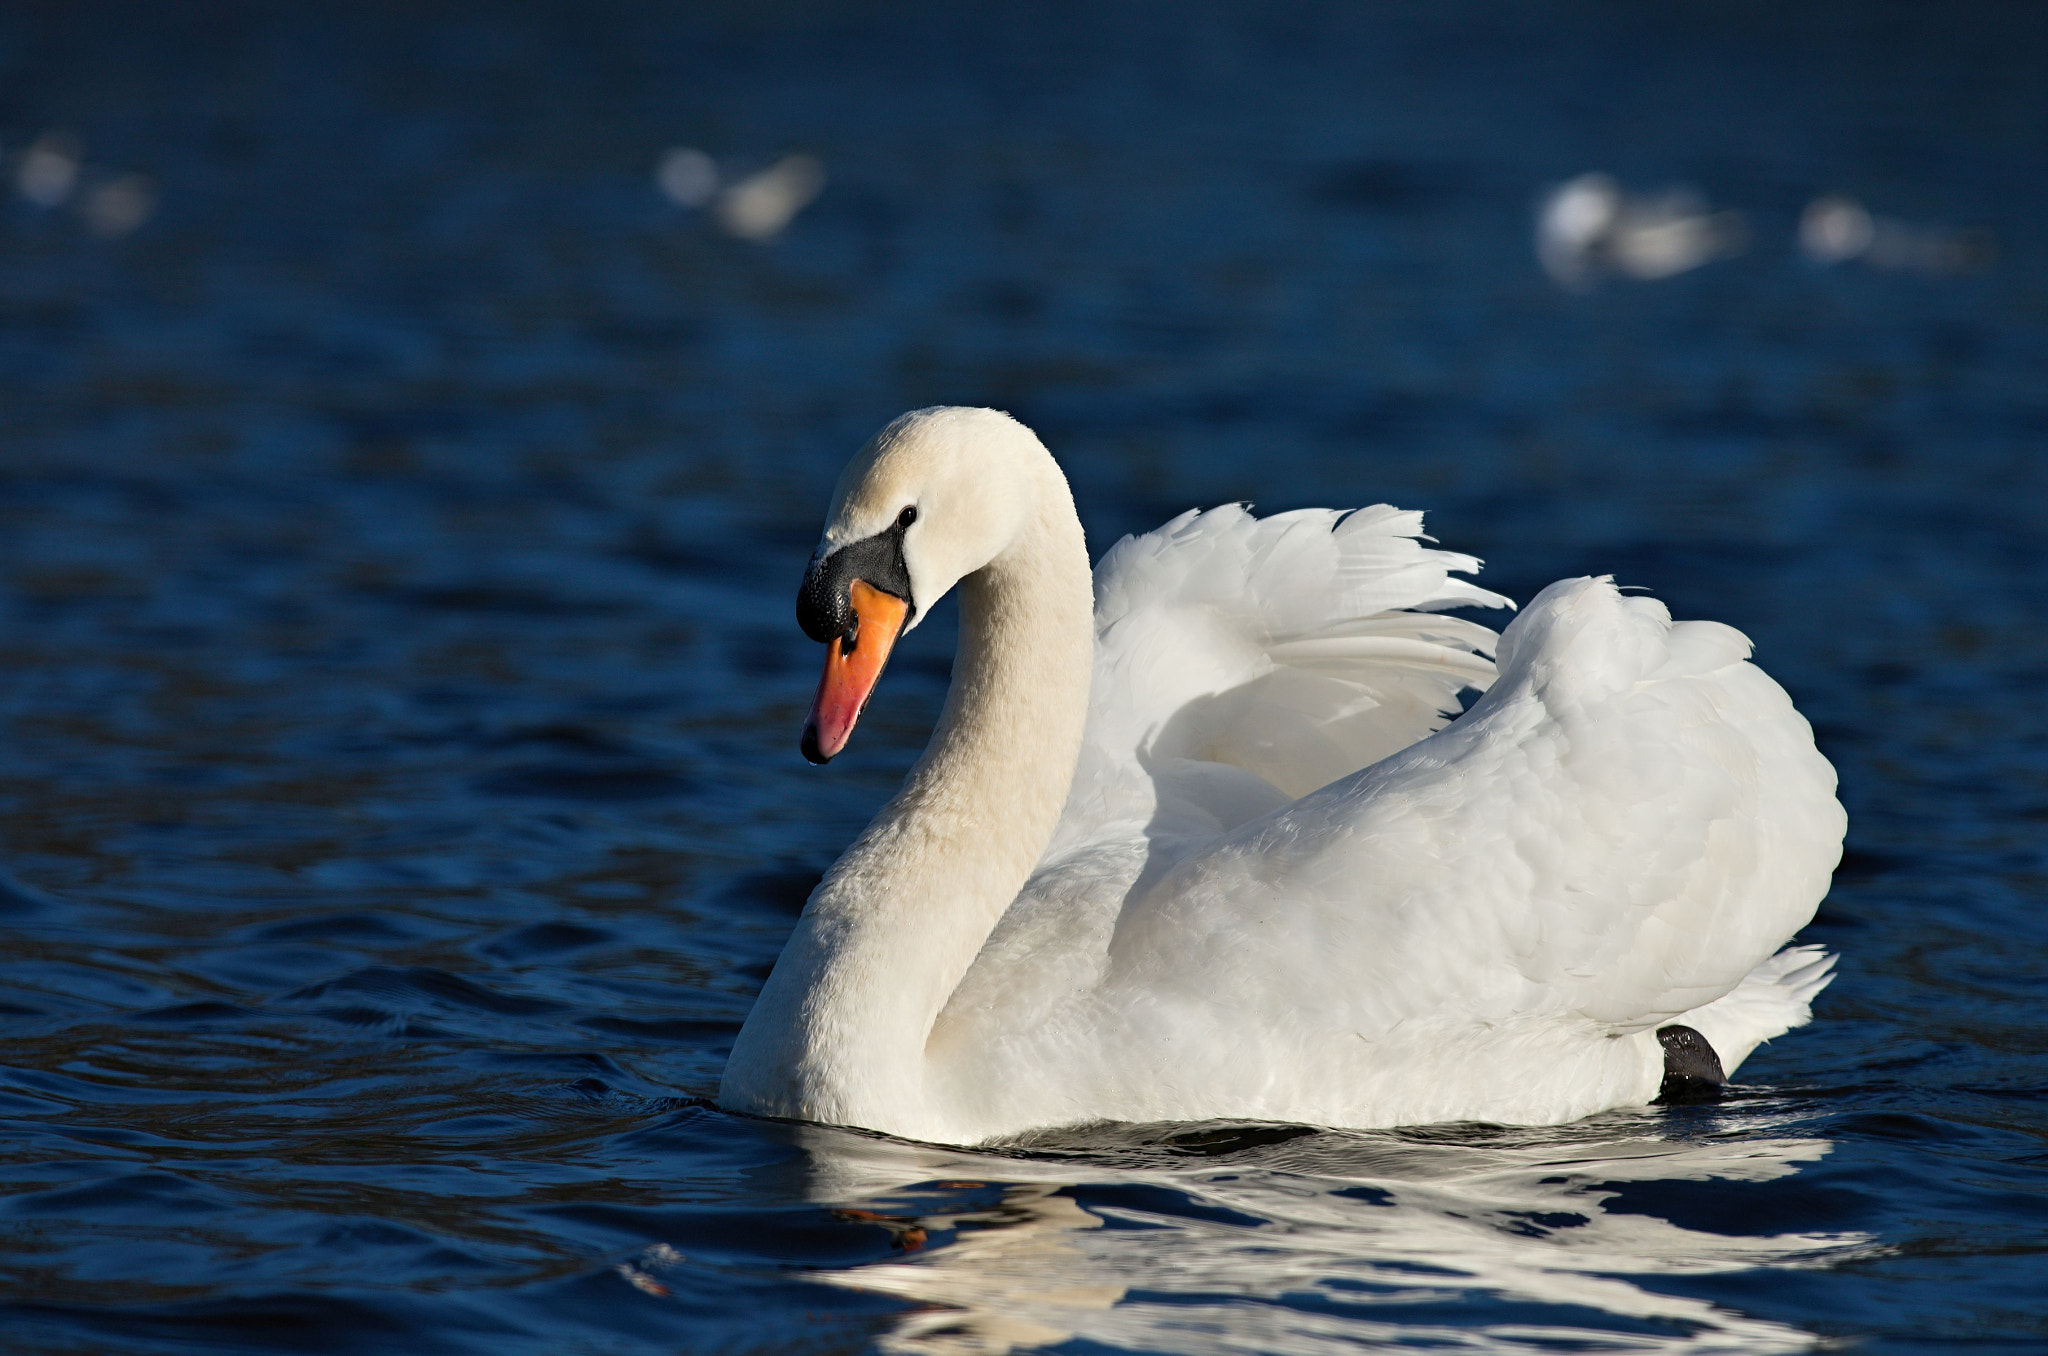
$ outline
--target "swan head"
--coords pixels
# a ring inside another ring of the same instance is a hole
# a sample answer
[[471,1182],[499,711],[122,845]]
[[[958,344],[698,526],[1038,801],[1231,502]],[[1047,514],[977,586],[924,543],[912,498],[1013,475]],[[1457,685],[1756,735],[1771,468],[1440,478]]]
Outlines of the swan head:
[[986,408],[936,407],[903,414],[883,429],[850,461],[836,485],[823,536],[811,560],[797,602],[798,622],[809,637],[828,646],[825,670],[802,741],[804,757],[824,764],[843,749],[897,639],[963,578],[989,564],[1013,542],[1032,512],[1038,492],[1037,463],[1051,460],[1033,433],[1006,414]]

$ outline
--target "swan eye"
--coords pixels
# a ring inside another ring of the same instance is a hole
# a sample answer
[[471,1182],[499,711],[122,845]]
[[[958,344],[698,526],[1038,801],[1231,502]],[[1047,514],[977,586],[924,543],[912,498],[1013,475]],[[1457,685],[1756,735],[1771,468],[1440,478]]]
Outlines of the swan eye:
[[896,525],[899,530],[906,529],[917,520],[918,513],[915,505],[908,505],[901,510],[896,521]]

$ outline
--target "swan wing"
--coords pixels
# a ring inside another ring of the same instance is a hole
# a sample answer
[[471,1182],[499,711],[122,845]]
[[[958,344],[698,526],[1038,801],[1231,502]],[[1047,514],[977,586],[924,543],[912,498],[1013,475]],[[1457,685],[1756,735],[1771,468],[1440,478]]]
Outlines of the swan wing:
[[1241,1031],[1251,1016],[1279,1048],[1346,1033],[1385,1042],[1405,1023],[1452,1024],[1472,1034],[1534,1023],[1612,1037],[1643,1031],[1729,996],[1812,916],[1838,859],[1845,824],[1830,766],[1781,687],[1748,661],[1750,642],[1736,630],[1713,622],[1674,623],[1658,601],[1621,595],[1607,579],[1572,579],[1546,588],[1501,638],[1498,680],[1457,723],[1356,774],[1239,827],[1134,894],[1118,918],[1101,984],[1167,1021],[1183,1016]]
[[1240,505],[1184,514],[1155,531],[1121,540],[1095,569],[1097,638],[1089,720],[1070,801],[1047,861],[1086,845],[1128,835],[1130,825],[1179,816],[1188,830],[1214,832],[1372,763],[1441,727],[1459,707],[1458,693],[1492,683],[1495,633],[1475,622],[1436,614],[1450,608],[1511,606],[1508,600],[1457,576],[1478,569],[1477,559],[1424,545],[1421,514],[1380,505],[1347,513],[1312,508],[1257,519]]

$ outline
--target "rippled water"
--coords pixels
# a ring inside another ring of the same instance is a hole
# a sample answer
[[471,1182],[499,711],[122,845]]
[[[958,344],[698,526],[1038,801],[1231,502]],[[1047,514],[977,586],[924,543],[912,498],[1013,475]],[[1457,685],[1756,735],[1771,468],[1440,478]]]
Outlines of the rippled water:
[[[0,157],[55,127],[80,137],[89,176],[151,175],[156,216],[120,239],[9,194],[0,211],[0,1192],[0,1342],[15,1351],[629,1352],[727,1350],[1312,1352],[1343,1349],[1782,1351],[1840,1337],[1873,1351],[2048,1348],[2048,922],[2043,922],[2048,619],[2048,39],[2025,7],[1433,9],[1112,5],[897,9],[445,6],[17,7],[0,16]],[[811,880],[902,774],[938,707],[950,650],[946,614],[911,639],[849,756],[821,773],[795,756],[815,659],[789,608],[836,466],[887,416],[933,400],[1003,404],[1039,427],[1071,472],[1096,547],[1195,503],[1403,503],[1518,597],[1564,574],[1602,570],[1750,631],[1842,770],[1851,852],[1808,937],[1843,955],[1813,1025],[1760,1051],[1725,1104],[1619,1113],[1558,1130],[1136,1127],[975,1154],[723,1116],[702,1100]],[[1682,179],[1749,215],[1748,254],[1665,282],[1563,293],[1534,264],[1528,212],[1542,186],[1592,168],[1647,191]],[[1996,240],[1989,266],[1942,277],[1803,263],[1791,244],[1799,209],[1821,190]],[[777,240],[744,242],[655,193],[652,167],[675,144],[743,173],[800,150],[825,166],[826,190]]]

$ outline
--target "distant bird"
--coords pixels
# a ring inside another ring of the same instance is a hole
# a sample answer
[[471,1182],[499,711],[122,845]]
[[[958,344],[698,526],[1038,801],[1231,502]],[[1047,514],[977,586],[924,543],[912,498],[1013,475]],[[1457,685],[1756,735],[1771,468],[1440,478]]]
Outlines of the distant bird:
[[1696,191],[1681,186],[1653,196],[1627,194],[1611,176],[1597,172],[1580,175],[1548,192],[1537,212],[1536,245],[1539,262],[1556,282],[1573,289],[1588,287],[1604,273],[1618,273],[1643,282],[1667,278],[1741,252],[1749,240],[1745,217],[1732,210],[1709,211]]

